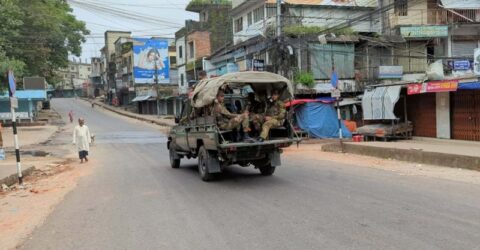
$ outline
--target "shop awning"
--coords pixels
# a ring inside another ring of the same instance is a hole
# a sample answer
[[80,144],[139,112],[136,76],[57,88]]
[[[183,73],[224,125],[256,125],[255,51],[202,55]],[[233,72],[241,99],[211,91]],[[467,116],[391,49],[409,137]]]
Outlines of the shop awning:
[[136,96],[132,101],[132,102],[136,102],[145,101],[151,98],[151,96],[149,95],[143,95],[141,96]]
[[402,86],[385,86],[383,87],[378,87],[369,90],[365,90],[362,102],[363,115],[365,120],[390,120],[397,119],[394,113],[394,109],[395,105],[399,99],[400,91]]

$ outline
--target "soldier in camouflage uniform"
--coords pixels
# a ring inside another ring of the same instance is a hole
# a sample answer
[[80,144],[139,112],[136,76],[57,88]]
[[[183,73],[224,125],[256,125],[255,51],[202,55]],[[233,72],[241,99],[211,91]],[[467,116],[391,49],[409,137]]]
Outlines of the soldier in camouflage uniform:
[[248,96],[248,101],[245,110],[249,112],[249,117],[250,123],[251,121],[253,125],[255,130],[260,131],[264,120],[265,107],[264,103],[260,102],[255,99],[255,93],[251,92]]
[[218,127],[222,130],[231,130],[235,129],[239,130],[242,125],[244,132],[244,140],[252,140],[248,134],[249,130],[249,114],[247,110],[242,114],[233,114],[228,111],[224,104],[224,93],[221,89],[217,95],[213,108],[213,113],[216,118]]
[[272,101],[269,105],[265,117],[265,121],[262,126],[262,131],[258,140],[261,142],[267,139],[270,129],[273,128],[282,126],[286,115],[286,110],[283,102],[279,100],[280,96],[278,90],[274,90],[272,93]]

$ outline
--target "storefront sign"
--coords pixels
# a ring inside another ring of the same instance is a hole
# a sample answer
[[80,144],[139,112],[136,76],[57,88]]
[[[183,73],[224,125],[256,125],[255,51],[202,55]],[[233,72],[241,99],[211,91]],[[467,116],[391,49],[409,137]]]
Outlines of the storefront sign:
[[408,38],[426,38],[443,37],[447,37],[448,35],[448,26],[411,26],[407,27],[400,27],[400,32],[403,37]]
[[478,49],[475,49],[474,54],[474,72],[476,76],[480,76],[480,48],[476,48]]
[[407,93],[408,95],[419,94],[423,92],[422,90],[423,88],[423,84],[409,84],[407,87]]
[[382,79],[401,79],[403,75],[403,66],[379,66],[379,78]]
[[458,60],[453,62],[453,69],[456,70],[470,70],[471,66],[470,61],[468,60]]
[[444,7],[448,9],[480,9],[480,1],[476,0],[442,0],[443,7]]
[[458,80],[446,80],[444,81],[438,81],[428,82],[426,86],[426,92],[430,93],[431,92],[443,92],[456,91],[458,87]]
[[458,87],[458,80],[446,80],[442,81],[434,81],[421,84],[422,83],[414,84],[409,84],[407,87],[407,94],[410,95],[425,93],[445,92],[456,91]]
[[258,59],[253,59],[252,64],[253,62],[253,71],[264,71],[264,67],[265,63],[264,60]]

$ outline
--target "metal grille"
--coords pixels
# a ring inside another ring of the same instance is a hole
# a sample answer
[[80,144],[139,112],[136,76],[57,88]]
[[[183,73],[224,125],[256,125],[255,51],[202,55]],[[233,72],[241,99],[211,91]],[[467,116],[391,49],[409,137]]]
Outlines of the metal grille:
[[412,122],[414,130],[413,129],[414,136],[429,137],[436,138],[436,98],[435,93],[425,94],[411,95],[407,96],[407,105],[408,119]]
[[452,131],[453,139],[476,141],[480,141],[480,90],[460,90],[453,94],[452,107]]

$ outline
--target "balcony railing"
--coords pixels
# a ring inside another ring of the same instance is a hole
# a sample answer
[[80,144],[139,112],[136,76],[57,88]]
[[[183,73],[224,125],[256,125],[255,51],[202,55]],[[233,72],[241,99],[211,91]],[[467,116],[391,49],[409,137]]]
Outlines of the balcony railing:
[[395,13],[390,13],[390,23],[392,27],[403,25],[446,25],[450,24],[473,23],[480,23],[480,10],[473,9],[471,10],[455,10],[439,9],[417,10],[413,10],[409,9],[407,15],[401,16]]

